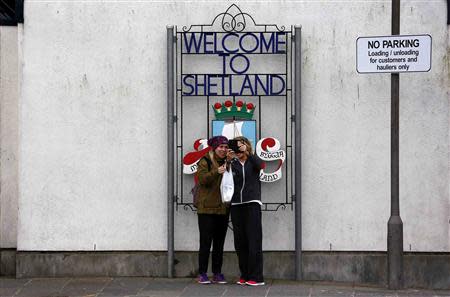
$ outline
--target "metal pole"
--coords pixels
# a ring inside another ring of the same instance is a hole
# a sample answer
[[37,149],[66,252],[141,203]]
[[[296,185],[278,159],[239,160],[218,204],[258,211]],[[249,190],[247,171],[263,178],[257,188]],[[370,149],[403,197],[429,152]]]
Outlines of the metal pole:
[[[387,240],[388,256],[388,285],[389,289],[401,289],[403,286],[403,224],[400,216],[399,201],[399,73],[392,73],[391,76],[391,215],[388,222],[388,236]],[[400,31],[400,0],[392,0],[392,35],[399,35]]]
[[295,280],[302,280],[302,235],[301,212],[301,201],[302,203],[301,194],[302,190],[301,183],[301,26],[296,25],[294,28],[295,36],[294,34],[295,42],[295,119]]
[[24,21],[23,11],[24,7],[24,0],[16,0],[15,3],[15,15],[17,23],[22,23],[23,25]]
[[168,256],[167,254],[168,262],[168,278],[174,278],[174,34],[174,26],[167,26],[167,135],[167,154],[168,162],[167,160],[168,169],[167,167],[168,187],[167,205],[168,217],[168,237],[167,244]]

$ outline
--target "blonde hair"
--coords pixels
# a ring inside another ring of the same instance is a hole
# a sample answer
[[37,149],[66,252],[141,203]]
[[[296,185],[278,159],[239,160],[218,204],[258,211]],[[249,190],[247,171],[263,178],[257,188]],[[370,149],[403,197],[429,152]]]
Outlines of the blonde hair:
[[251,152],[253,152],[251,143],[246,137],[240,136],[235,138],[234,139],[234,140],[242,142],[246,145],[248,153],[251,154],[253,153]]
[[215,168],[219,167],[219,165],[215,157],[215,153],[214,150],[210,150],[209,152],[209,156],[212,163]]

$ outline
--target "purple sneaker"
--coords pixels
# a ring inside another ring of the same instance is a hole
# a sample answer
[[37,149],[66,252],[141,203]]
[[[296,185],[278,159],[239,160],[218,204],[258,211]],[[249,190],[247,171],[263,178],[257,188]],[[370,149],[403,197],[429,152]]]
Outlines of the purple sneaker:
[[212,282],[218,284],[225,284],[228,282],[225,279],[224,275],[221,273],[217,273],[219,274],[214,274]]
[[211,282],[208,277],[206,273],[205,273],[198,275],[198,279],[197,282],[200,284],[210,284]]

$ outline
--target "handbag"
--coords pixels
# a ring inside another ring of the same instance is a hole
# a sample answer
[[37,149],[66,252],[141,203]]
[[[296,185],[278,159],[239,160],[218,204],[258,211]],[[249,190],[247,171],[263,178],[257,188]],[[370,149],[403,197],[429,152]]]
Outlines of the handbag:
[[229,170],[226,170],[223,174],[221,183],[220,188],[222,200],[223,203],[230,203],[232,199],[234,192],[234,184],[232,171],[231,166],[229,166]]

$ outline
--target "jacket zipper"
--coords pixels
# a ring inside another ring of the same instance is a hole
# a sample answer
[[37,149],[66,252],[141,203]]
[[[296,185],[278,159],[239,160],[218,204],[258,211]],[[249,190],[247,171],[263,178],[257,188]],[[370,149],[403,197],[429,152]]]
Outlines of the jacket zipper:
[[243,180],[242,188],[241,189],[240,193],[241,203],[243,203],[242,193],[245,185],[245,162],[242,166]]

